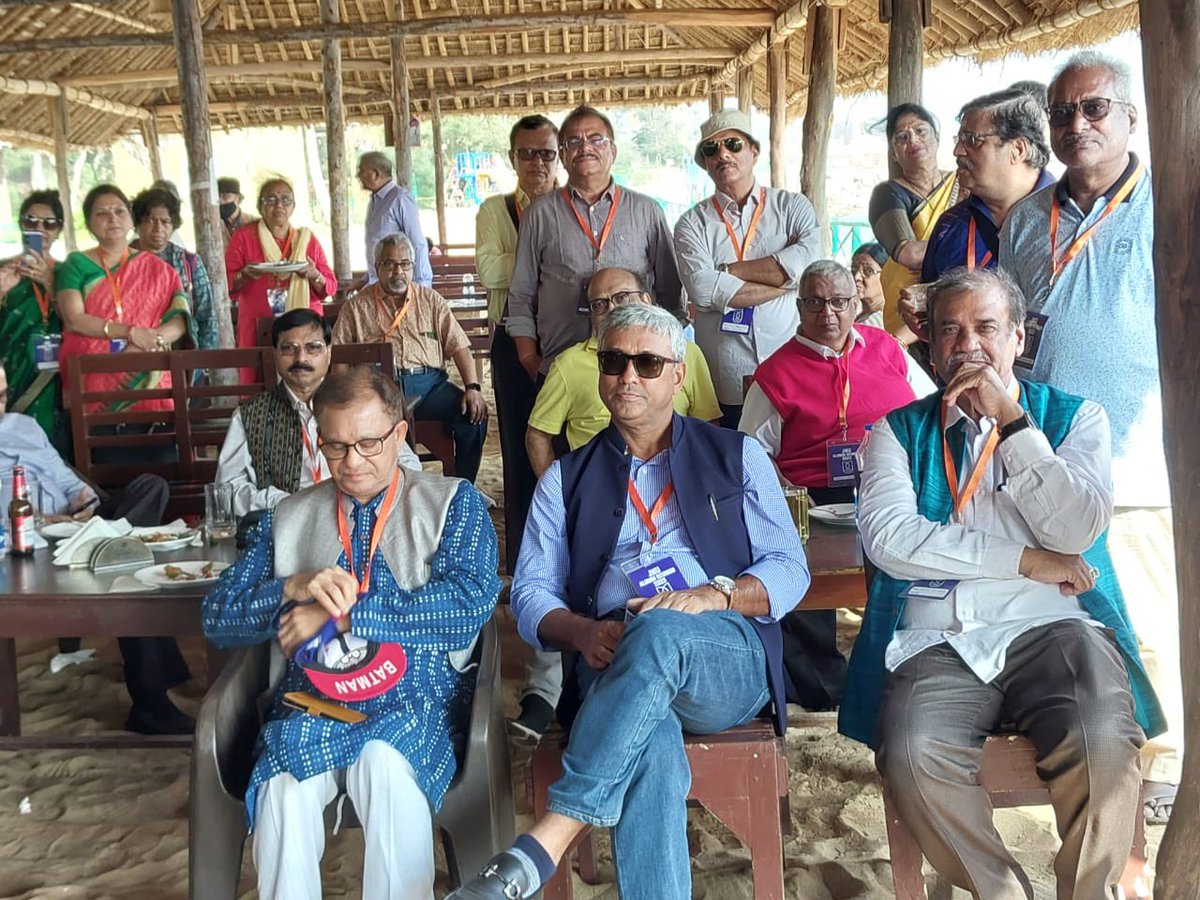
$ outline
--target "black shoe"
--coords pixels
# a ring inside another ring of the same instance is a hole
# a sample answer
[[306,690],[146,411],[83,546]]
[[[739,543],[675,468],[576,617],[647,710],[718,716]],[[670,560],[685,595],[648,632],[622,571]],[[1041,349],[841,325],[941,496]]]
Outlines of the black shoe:
[[154,708],[138,707],[132,708],[125,723],[126,730],[147,735],[192,735],[195,729],[195,720],[167,701],[163,706]]
[[530,694],[521,701],[522,712],[517,719],[508,721],[508,732],[515,738],[533,743],[538,743],[554,717],[554,709],[547,700],[536,694]]
[[541,885],[528,884],[528,876],[520,862],[509,852],[505,851],[492,858],[484,867],[478,875],[456,890],[447,895],[446,900],[520,900],[533,894]]

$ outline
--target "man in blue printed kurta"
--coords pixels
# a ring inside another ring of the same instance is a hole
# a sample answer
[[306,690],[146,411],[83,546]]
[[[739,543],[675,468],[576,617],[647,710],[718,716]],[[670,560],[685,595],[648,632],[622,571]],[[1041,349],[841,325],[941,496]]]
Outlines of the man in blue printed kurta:
[[1162,731],[1162,715],[1144,672],[1107,549],[1106,532],[1113,510],[1108,419],[1099,405],[1035,382],[1017,381],[1012,366],[1024,343],[1024,297],[1004,272],[958,268],[943,276],[928,292],[931,348],[946,389],[893,412],[876,424],[867,447],[859,499],[863,549],[876,565],[865,620],[852,655],[839,723],[840,731],[877,749],[877,766],[900,815],[935,868],[955,885],[988,900],[1033,900],[1031,885],[993,827],[991,802],[977,780],[986,735],[1009,724],[1035,744],[1039,774],[1048,784],[1062,844],[1055,861],[1059,900],[1111,897],[1127,860],[1139,803],[1138,752],[1146,735]]
[[[431,811],[438,808],[456,769],[453,738],[469,705],[470,681],[465,671],[477,636],[494,609],[498,590],[496,536],[479,494],[467,482],[398,469],[399,448],[405,433],[402,396],[392,381],[365,367],[328,377],[314,397],[315,413],[331,478],[285,499],[253,531],[250,546],[203,602],[203,631],[219,646],[238,646],[278,639],[289,664],[259,739],[259,756],[245,797],[261,897],[320,898],[319,862],[324,848],[323,808],[344,788],[365,827],[363,896],[423,900],[431,898],[434,872]],[[298,650],[336,667],[337,647],[353,647],[388,663],[343,669],[366,695],[380,690],[378,671],[384,667],[393,677],[381,693],[358,700],[335,699],[338,716],[361,714],[366,718],[355,723],[290,710],[281,700],[286,692],[301,692],[324,701],[318,686],[338,679],[338,673],[312,674],[293,659]]]

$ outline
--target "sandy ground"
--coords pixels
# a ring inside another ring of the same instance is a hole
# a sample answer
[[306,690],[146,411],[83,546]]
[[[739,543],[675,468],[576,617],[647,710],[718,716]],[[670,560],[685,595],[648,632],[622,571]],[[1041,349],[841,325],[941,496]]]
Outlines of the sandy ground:
[[[188,753],[180,750],[0,752],[0,897],[27,900],[74,900],[78,898],[185,898],[187,894]],[[836,735],[832,716],[796,716],[787,736],[792,832],[785,840],[787,897],[808,900],[880,900],[893,896],[882,802],[870,752]],[[56,648],[51,641],[18,643],[24,732],[93,732],[120,730],[128,705],[115,642],[84,641],[100,651],[91,662],[51,675],[47,665]],[[696,899],[751,900],[752,892],[748,853],[706,811],[693,810],[689,824]],[[1056,843],[1049,807],[999,811],[996,818],[1006,841],[1033,880],[1039,900],[1054,897],[1051,863]],[[322,867],[325,897],[358,897],[362,849],[361,832],[354,830],[330,838]],[[525,653],[505,607],[500,614],[503,627],[504,693],[509,711],[514,713]],[[502,499],[498,446],[493,428],[478,485],[492,496]],[[512,753],[519,826],[530,822],[523,772],[529,749],[514,745]],[[618,900],[615,884],[585,885],[576,877],[576,897],[586,900]],[[203,673],[203,645],[198,638],[183,643],[194,672]],[[244,862],[241,897],[256,897],[248,851]],[[179,703],[195,709],[203,683],[186,685]],[[933,900],[967,897],[938,883],[929,892]],[[1164,829],[1148,828],[1152,862]],[[439,849],[438,898],[448,887]],[[856,617],[845,616],[844,639],[852,640]],[[601,860],[610,859],[602,842]]]

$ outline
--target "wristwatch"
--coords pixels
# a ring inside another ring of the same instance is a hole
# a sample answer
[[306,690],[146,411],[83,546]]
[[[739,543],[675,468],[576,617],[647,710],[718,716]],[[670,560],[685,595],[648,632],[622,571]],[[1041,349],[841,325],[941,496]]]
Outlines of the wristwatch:
[[1025,411],[1021,417],[1007,424],[1000,429],[1000,441],[1006,440],[1013,435],[1028,428],[1032,428],[1036,430],[1036,424],[1029,412]]
[[711,579],[709,585],[724,594],[727,598],[727,605],[726,609],[732,609],[733,595],[736,588],[736,582],[732,578],[722,575],[717,575]]
[[474,382],[465,385],[465,390],[470,391],[481,391],[481,386],[478,382]]
[[729,267],[729,263],[720,263],[716,265],[716,270],[723,273],[728,271]]

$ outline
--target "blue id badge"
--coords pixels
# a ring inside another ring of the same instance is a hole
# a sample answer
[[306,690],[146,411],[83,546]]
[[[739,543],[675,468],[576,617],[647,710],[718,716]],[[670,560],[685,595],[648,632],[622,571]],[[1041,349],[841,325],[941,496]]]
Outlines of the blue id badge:
[[1027,372],[1032,370],[1036,361],[1041,341],[1048,317],[1039,313],[1027,312],[1025,322],[1025,338],[1024,347],[1021,353],[1014,361],[1014,366]]
[[124,351],[128,344],[128,340],[114,338],[109,340],[110,353],[119,353]]
[[753,306],[739,309],[733,309],[724,314],[721,321],[720,329],[722,333],[743,335],[751,333],[754,311]]
[[62,338],[61,334],[35,334],[30,336],[30,345],[31,355],[38,371],[57,371],[59,367],[59,355],[61,347]]
[[672,557],[668,555],[645,564],[638,557],[621,564],[622,570],[629,579],[637,595],[644,598],[650,598],[665,592],[687,589],[689,586]]
[[283,314],[286,310],[288,290],[285,286],[284,288],[269,288],[267,292],[267,298],[273,316],[277,317]]
[[953,592],[959,582],[958,580],[919,580],[913,582],[902,592],[901,596],[928,600],[944,600]]
[[827,486],[832,487],[854,486],[857,471],[856,453],[861,441],[837,440],[830,439],[826,443],[827,470],[828,476]]

